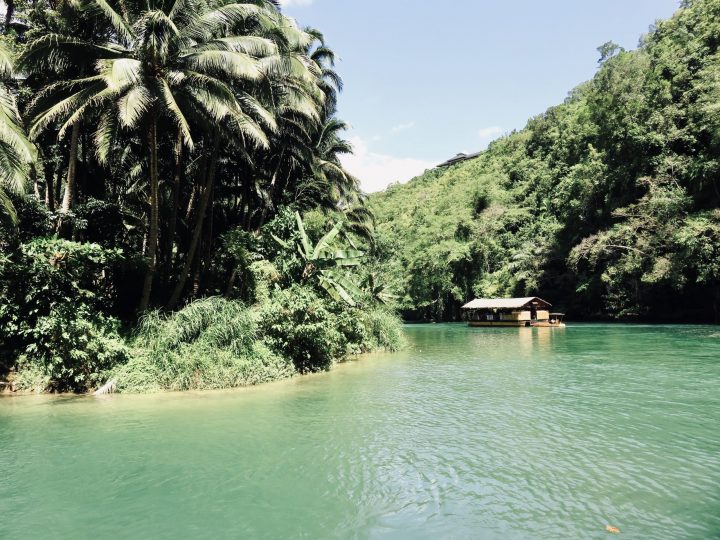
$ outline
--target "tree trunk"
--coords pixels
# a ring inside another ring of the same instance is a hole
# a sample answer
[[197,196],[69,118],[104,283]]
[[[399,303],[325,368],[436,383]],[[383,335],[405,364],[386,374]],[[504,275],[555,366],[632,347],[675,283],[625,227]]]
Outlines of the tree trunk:
[[179,208],[180,188],[182,177],[182,150],[183,150],[181,134],[178,134],[175,150],[175,172],[173,186],[172,190],[171,205],[165,248],[165,257],[166,265],[169,270],[173,265],[173,251],[175,236],[177,228],[177,217]]
[[231,294],[234,287],[235,282],[239,273],[239,270],[237,266],[232,270],[232,272],[230,278],[229,278],[225,293],[225,296],[229,297]]
[[203,228],[204,220],[207,209],[218,160],[219,142],[219,136],[216,133],[210,165],[207,174],[205,184],[202,188],[202,193],[190,244],[186,258],[175,288],[167,305],[168,309],[173,309],[177,304],[183,291],[193,263]]
[[64,214],[69,212],[74,204],[76,193],[76,188],[78,153],[78,143],[80,131],[80,123],[76,122],[73,126],[71,134],[70,152],[66,185],[61,210]]
[[250,180],[246,178],[246,180],[243,184],[243,197],[244,201],[243,206],[243,227],[245,231],[250,231],[251,213],[251,204],[250,200],[251,196],[250,184]]
[[62,178],[62,174],[60,169],[58,169],[55,174],[54,179],[55,177],[55,203],[56,207],[61,202],[62,196],[62,187],[63,183]]
[[49,160],[43,158],[42,163],[45,181],[45,203],[48,209],[52,212],[55,210],[55,201],[54,172],[52,164]]
[[196,276],[194,286],[194,293],[196,297],[201,290],[201,282],[203,277],[206,273],[210,266],[212,254],[213,224],[214,222],[214,184],[210,183],[210,195],[206,214],[204,231],[203,250],[202,260],[200,261],[199,270]]
[[265,223],[271,204],[273,208],[276,207],[275,199],[277,183],[277,179],[282,163],[285,151],[284,147],[280,154],[277,165],[272,178],[268,195],[268,204],[263,205],[262,211],[257,229],[259,231]]
[[84,130],[80,136],[81,148],[82,162],[81,174],[75,174],[78,178],[77,183],[76,195],[80,202],[86,202],[89,195],[90,195],[88,187],[88,160],[87,156],[88,144],[88,135],[87,130]]
[[33,164],[31,167],[31,173],[33,181],[33,192],[37,200],[42,200],[42,198],[38,181],[38,177],[37,164]]
[[159,185],[157,155],[157,118],[153,117],[148,136],[148,140],[150,153],[150,188],[149,203],[150,207],[149,230],[147,248],[148,267],[145,276],[140,305],[140,311],[145,311],[149,304],[153,280],[156,269],[156,256],[158,240],[159,218],[159,203],[158,199],[159,191]]
[[[188,222],[194,213],[198,197],[198,193],[200,190],[197,185],[193,185],[187,207],[185,213],[185,221]],[[202,158],[200,171],[205,171],[206,164],[204,158]]]
[[9,34],[11,27],[12,20],[14,16],[15,8],[15,0],[5,0],[6,8],[5,20],[4,27],[4,33]]
[[63,228],[64,224],[63,215],[69,213],[74,204],[76,192],[77,165],[78,161],[78,142],[80,130],[80,122],[78,121],[72,127],[69,158],[65,189],[60,212],[61,215],[58,221],[57,230],[59,233]]

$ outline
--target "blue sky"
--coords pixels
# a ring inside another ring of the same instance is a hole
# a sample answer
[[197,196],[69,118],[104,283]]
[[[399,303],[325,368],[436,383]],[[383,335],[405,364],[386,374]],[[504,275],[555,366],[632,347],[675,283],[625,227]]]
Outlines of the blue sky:
[[337,67],[347,86],[340,99],[340,116],[353,126],[348,135],[355,147],[356,155],[343,161],[348,169],[361,179],[365,191],[376,191],[395,181],[405,181],[459,152],[477,151],[502,134],[523,127],[529,118],[562,101],[574,86],[592,77],[597,67],[597,47],[610,39],[629,49],[636,48],[640,37],[655,20],[669,18],[678,7],[678,0],[455,0],[451,1],[401,0],[284,0],[285,12],[297,19],[299,25],[319,28],[341,59]]

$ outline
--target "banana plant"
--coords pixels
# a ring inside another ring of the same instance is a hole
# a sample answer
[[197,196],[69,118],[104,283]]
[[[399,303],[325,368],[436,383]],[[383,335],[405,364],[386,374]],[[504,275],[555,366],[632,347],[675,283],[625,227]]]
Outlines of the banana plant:
[[[331,230],[314,245],[310,241],[300,214],[296,211],[295,215],[299,239],[296,246],[300,259],[305,263],[302,276],[303,281],[313,280],[336,301],[344,301],[352,306],[356,306],[357,302],[353,296],[357,297],[361,292],[359,288],[350,278],[339,271],[340,269],[359,266],[364,256],[363,252],[356,249],[340,249],[335,247],[334,242],[342,231],[343,221],[338,221]],[[286,249],[292,249],[291,244],[272,234],[276,242]]]
[[394,292],[390,284],[386,282],[383,275],[380,272],[374,271],[367,274],[363,282],[363,289],[376,301],[381,304],[387,305],[391,305],[400,298]]

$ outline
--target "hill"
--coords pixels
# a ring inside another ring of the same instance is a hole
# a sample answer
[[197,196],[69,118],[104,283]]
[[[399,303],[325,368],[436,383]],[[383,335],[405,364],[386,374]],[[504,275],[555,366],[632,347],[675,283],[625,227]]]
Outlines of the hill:
[[601,59],[596,77],[572,90],[565,102],[530,120],[524,129],[495,142],[477,158],[446,168],[432,170],[404,185],[396,185],[370,198],[377,222],[377,250],[385,276],[400,296],[400,306],[407,319],[453,320],[459,318],[459,306],[473,296],[541,295],[569,312],[573,318],[631,318],[652,320],[717,321],[720,313],[720,33],[720,0],[686,1],[672,19],[657,23],[643,39],[639,50],[625,51],[610,42],[599,48]]

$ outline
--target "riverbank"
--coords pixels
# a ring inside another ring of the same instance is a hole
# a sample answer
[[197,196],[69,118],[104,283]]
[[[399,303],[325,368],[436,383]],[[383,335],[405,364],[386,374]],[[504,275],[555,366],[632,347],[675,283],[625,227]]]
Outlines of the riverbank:
[[129,337],[103,335],[88,344],[87,339],[69,345],[74,350],[84,347],[85,354],[56,357],[56,363],[27,356],[20,358],[9,386],[11,391],[34,393],[92,392],[109,381],[114,381],[113,390],[122,393],[149,393],[169,391],[222,389],[249,386],[288,378],[301,374],[330,369],[334,364],[354,355],[379,350],[396,350],[402,347],[403,339],[400,320],[385,308],[371,307],[363,309],[326,301],[307,289],[292,287],[259,304],[249,307],[240,302],[218,298],[200,300],[173,314],[150,313],[143,318],[137,330]]

